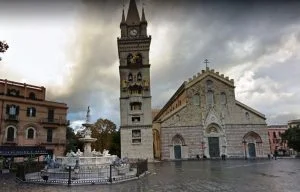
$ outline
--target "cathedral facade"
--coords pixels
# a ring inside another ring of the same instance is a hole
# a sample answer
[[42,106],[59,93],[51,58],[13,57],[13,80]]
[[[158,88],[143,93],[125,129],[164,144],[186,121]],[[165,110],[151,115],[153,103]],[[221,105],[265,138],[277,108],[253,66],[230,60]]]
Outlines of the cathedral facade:
[[205,158],[219,158],[224,155],[230,158],[247,158],[266,157],[270,152],[267,131],[266,119],[264,115],[248,106],[240,102],[235,99],[235,91],[234,80],[230,79],[222,74],[211,69],[207,68],[193,77],[183,83],[161,110],[155,111],[151,110],[150,64],[149,57],[151,38],[147,33],[147,23],[143,9],[140,17],[135,0],[130,0],[127,16],[125,18],[124,9],[120,25],[121,35],[118,39],[118,44],[120,83],[120,110],[121,124],[120,128],[121,136],[121,157],[136,158],[146,158],[151,161],[154,158],[163,160],[182,159]]
[[163,160],[182,159],[205,158],[219,158],[223,155],[230,158],[247,158],[266,157],[270,152],[267,132],[266,119],[264,115],[240,102],[235,99],[235,91],[234,80],[229,78],[210,69],[206,69],[184,82],[166,104],[158,113],[154,118],[153,125],[154,147],[154,157]]
[[150,69],[149,56],[151,37],[147,33],[147,23],[143,8],[141,17],[140,17],[135,0],[130,0],[127,16],[125,19],[124,9],[120,26],[121,32],[121,36],[118,40],[119,65],[120,83],[120,110],[121,124],[120,128],[121,136],[121,157],[127,157],[132,159],[139,158],[147,159],[151,161],[153,158],[153,148],[152,125],[151,99],[150,78]]

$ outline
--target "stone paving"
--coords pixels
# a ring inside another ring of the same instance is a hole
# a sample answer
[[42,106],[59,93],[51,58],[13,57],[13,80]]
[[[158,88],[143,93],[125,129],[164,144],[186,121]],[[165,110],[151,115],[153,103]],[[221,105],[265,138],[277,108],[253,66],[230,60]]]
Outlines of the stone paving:
[[60,192],[64,191],[71,192],[118,192],[147,192],[145,191],[154,192],[170,192],[199,191],[204,192],[208,191],[219,192],[258,192],[262,191],[279,192],[300,192],[299,180],[300,176],[300,159],[279,159],[277,160],[232,160],[222,161],[216,160],[208,161],[185,161],[165,162],[150,164],[149,167],[150,174],[140,179],[119,184],[107,185],[68,186],[46,185],[22,184],[15,183],[12,175],[0,175],[0,191],[37,192]]

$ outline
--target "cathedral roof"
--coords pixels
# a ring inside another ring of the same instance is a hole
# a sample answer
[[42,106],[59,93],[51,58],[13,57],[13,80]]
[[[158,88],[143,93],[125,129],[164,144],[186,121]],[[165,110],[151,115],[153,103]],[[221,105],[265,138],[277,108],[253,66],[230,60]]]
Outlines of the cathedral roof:
[[211,76],[219,80],[232,87],[234,87],[234,81],[233,79],[229,79],[229,77],[225,76],[223,75],[225,74],[220,74],[219,72],[215,72],[214,69],[210,69],[209,67],[206,67],[206,70],[202,70],[202,73],[198,73],[198,74],[193,76],[193,78],[189,78],[189,80],[184,82],[186,83],[186,86],[187,88],[194,85],[194,84],[208,76]]
[[126,23],[129,25],[135,25],[140,24],[140,18],[139,14],[135,0],[130,0],[129,8],[128,11],[126,19]]

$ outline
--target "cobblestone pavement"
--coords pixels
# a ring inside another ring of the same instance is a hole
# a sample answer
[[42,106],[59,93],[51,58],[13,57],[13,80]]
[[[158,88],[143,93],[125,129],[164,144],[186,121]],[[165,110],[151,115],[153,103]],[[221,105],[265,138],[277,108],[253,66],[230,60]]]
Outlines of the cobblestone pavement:
[[13,191],[22,192],[95,192],[137,192],[151,192],[198,191],[205,192],[209,191],[218,192],[258,192],[262,191],[283,192],[300,192],[299,180],[300,176],[300,159],[280,159],[278,160],[256,160],[248,161],[244,160],[210,161],[187,161],[165,162],[150,164],[149,167],[150,174],[140,179],[119,184],[107,185],[68,186],[21,184],[15,182],[13,175],[0,175],[0,191],[7,192]]

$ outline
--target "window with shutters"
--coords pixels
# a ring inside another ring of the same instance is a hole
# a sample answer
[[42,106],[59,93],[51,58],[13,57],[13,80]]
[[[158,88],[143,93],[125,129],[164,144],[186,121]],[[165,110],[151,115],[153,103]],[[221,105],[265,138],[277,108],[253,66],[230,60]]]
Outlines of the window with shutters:
[[54,109],[48,109],[48,122],[54,122]]
[[53,130],[50,128],[48,128],[47,131],[47,142],[52,142],[53,134]]
[[14,141],[15,137],[15,132],[16,132],[14,127],[8,127],[7,130],[7,136],[6,134],[7,141],[11,142]]
[[29,99],[35,100],[36,98],[35,93],[34,92],[30,92],[29,95]]
[[34,107],[31,107],[27,108],[27,116],[30,117],[35,117],[36,115],[36,109]]
[[19,106],[13,105],[6,105],[6,113],[9,119],[17,119],[17,117],[19,114]]
[[30,139],[34,139],[35,137],[35,129],[31,127],[30,126],[27,130],[27,134],[26,132],[27,137],[25,138]]

